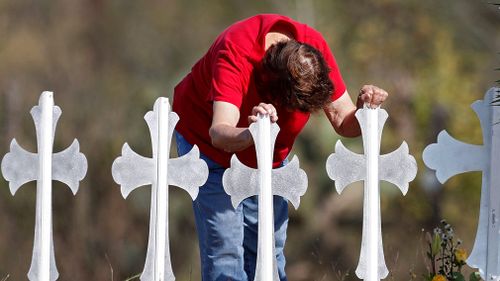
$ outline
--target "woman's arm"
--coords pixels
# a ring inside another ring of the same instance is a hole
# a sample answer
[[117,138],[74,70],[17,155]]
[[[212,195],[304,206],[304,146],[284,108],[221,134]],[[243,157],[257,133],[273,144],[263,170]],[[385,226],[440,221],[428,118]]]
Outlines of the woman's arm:
[[375,108],[381,105],[388,97],[388,93],[382,89],[372,85],[364,85],[361,89],[357,99],[356,105],[354,105],[347,91],[338,99],[324,107],[324,111],[328,119],[337,133],[345,137],[355,137],[361,134],[359,124],[355,116],[355,112],[365,104],[371,108]]
[[[213,105],[213,117],[212,124],[209,130],[209,134],[211,138],[213,146],[228,152],[233,152],[240,151],[252,145],[253,141],[250,131],[246,128],[236,127],[240,117],[239,108],[231,103],[219,101],[215,101]],[[249,124],[257,121],[257,114],[269,114],[272,122],[276,122],[278,118],[274,106],[262,103],[252,109],[252,115],[248,116],[248,120]]]

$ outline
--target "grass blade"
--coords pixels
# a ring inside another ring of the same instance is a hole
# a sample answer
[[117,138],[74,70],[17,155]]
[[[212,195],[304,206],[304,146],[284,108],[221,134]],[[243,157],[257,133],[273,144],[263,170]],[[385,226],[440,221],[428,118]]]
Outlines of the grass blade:
[[138,279],[139,278],[141,274],[140,273],[136,275],[130,277],[123,281],[130,281],[136,279]]

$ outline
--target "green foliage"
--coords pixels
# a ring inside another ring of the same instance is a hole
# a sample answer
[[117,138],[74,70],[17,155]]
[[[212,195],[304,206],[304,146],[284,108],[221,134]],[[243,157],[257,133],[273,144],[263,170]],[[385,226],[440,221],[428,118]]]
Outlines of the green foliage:
[[482,280],[480,276],[479,272],[472,272],[469,277],[469,280],[472,281],[478,281]]
[[[424,276],[426,281],[465,281],[465,278],[462,273],[462,268],[465,264],[466,256],[466,252],[462,247],[462,241],[455,237],[455,232],[451,225],[444,220],[442,220],[439,226],[434,229],[433,234],[426,233],[426,237],[428,249],[426,253],[426,262],[428,265],[429,270],[428,274]],[[469,281],[480,280],[477,273],[472,273],[469,278]]]

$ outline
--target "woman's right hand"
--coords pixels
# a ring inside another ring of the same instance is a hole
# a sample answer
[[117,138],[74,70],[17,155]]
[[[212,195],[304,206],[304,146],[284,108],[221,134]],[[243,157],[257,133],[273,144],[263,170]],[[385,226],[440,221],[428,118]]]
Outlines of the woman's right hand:
[[277,122],[278,118],[277,111],[273,105],[272,104],[260,103],[260,104],[252,108],[252,115],[248,116],[248,123],[251,124],[258,121],[258,114],[266,115],[266,114],[270,116],[270,121],[273,123]]

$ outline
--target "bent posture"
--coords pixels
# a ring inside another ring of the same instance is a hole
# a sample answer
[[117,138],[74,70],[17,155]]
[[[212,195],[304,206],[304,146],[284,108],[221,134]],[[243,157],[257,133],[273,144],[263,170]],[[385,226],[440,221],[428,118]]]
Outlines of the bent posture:
[[[352,137],[360,135],[360,129],[354,114],[365,103],[372,107],[380,105],[387,97],[387,93],[378,87],[366,85],[361,88],[356,105],[350,99],[335,60],[324,39],[319,32],[306,25],[280,15],[258,15],[233,24],[220,34],[208,51],[193,67],[191,71],[175,88],[173,108],[180,117],[176,135],[179,155],[186,154],[195,143],[200,149],[202,158],[207,161],[209,168],[209,179],[201,189],[198,197],[193,204],[200,247],[202,280],[250,280],[254,279],[257,246],[258,200],[254,197],[246,199],[235,209],[231,206],[231,199],[222,188],[222,175],[229,166],[231,156],[235,153],[243,164],[252,167],[256,166],[255,150],[248,126],[257,120],[257,114],[268,114],[273,122],[277,122],[281,129],[277,137],[274,149],[273,167],[283,166],[296,138],[307,122],[312,112],[323,110],[336,132],[343,136]],[[286,280],[284,249],[288,219],[287,201],[276,195],[274,201],[276,255],[280,280]]]

